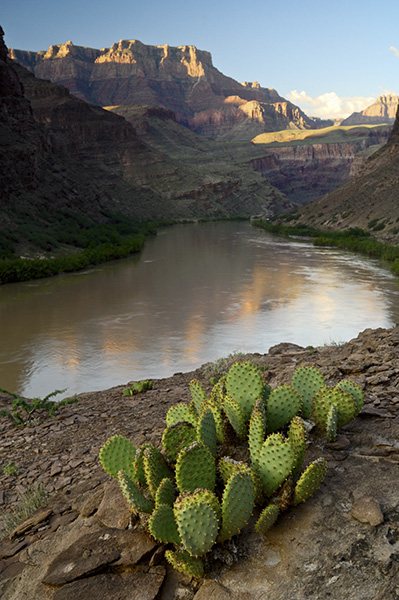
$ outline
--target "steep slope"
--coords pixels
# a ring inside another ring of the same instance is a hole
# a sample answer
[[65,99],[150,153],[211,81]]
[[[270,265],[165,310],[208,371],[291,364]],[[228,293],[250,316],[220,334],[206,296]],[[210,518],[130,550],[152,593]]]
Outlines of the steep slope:
[[367,160],[363,168],[358,175],[342,186],[316,201],[309,204],[298,211],[284,216],[282,220],[288,221],[292,225],[302,223],[325,229],[336,230],[342,230],[352,227],[359,227],[368,231],[380,238],[395,244],[399,242],[399,204],[398,200],[399,178],[399,111],[398,109],[393,129],[387,143]]
[[341,125],[345,126],[390,123],[394,123],[399,100],[398,96],[392,94],[390,95],[380,95],[374,103],[362,111],[354,113],[342,121]]
[[263,147],[268,156],[261,160],[256,160],[251,163],[254,168],[262,173],[266,178],[292,201],[301,204],[306,204],[331,191],[358,173],[368,156],[379,149],[388,139],[392,127],[385,125],[379,126],[359,126],[347,127],[337,126],[314,130],[289,130],[259,135],[252,140],[254,144]]
[[[147,143],[123,117],[76,98],[64,87],[39,79],[19,65],[8,60],[1,29],[0,64],[0,206],[2,217],[0,224],[0,254],[15,245],[22,251],[34,247],[44,251],[53,251],[52,234],[54,227],[62,228],[63,219],[67,219],[69,227],[81,227],[81,216],[94,223],[106,223],[117,214],[132,217],[137,220],[165,218],[196,218],[205,216],[250,215],[265,211],[270,214],[290,206],[283,195],[244,163],[260,152],[245,154],[243,159],[232,148],[230,153],[212,141],[201,138],[207,146],[198,151],[207,160],[200,162],[198,154],[191,154],[192,159],[173,158],[168,146],[177,145],[178,132],[165,126],[165,117],[150,111],[147,121],[142,120],[141,128],[145,131],[151,121],[156,121],[160,137],[168,130],[170,139],[157,147],[149,136]],[[191,135],[186,145],[196,144],[197,135],[177,124],[171,112],[168,118],[174,127]],[[204,162],[213,163],[208,170]]]
[[146,45],[137,40],[122,40],[110,47],[99,50],[77,46],[70,42],[50,47],[47,51],[33,52],[11,49],[10,57],[33,72],[38,77],[44,78],[65,86],[77,97],[102,106],[132,104],[160,106],[175,112],[177,120],[194,131],[212,138],[233,139],[248,139],[261,132],[289,128],[310,128],[319,126],[319,121],[308,117],[297,107],[280,96],[275,90],[262,88],[255,82],[241,84],[217,70],[213,65],[211,54],[188,45],[178,47]]

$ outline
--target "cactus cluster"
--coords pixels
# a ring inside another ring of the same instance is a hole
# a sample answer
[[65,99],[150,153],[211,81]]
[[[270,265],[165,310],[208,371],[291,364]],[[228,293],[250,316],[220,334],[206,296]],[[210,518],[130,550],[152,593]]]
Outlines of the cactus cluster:
[[[263,381],[260,371],[249,362],[235,362],[226,375],[215,384],[210,394],[206,394],[198,380],[190,382],[191,404],[178,403],[169,409],[162,439],[162,452],[150,443],[135,449],[132,442],[120,435],[112,436],[100,449],[100,461],[107,474],[117,478],[123,494],[133,511],[146,517],[147,526],[152,536],[160,543],[174,544],[175,550],[168,549],[164,555],[176,569],[192,577],[201,578],[204,572],[203,556],[216,544],[231,539],[247,525],[252,515],[256,513],[255,530],[264,534],[287,507],[305,501],[318,489],[326,474],[326,460],[320,457],[303,469],[307,440],[303,418],[313,420],[319,432],[330,440],[335,439],[337,429],[354,417],[362,408],[363,396],[360,386],[345,380],[333,388],[327,387],[320,372],[312,367],[300,367],[295,371],[290,385],[283,385],[271,390]],[[237,461],[226,453],[228,448],[240,447],[246,442],[248,446],[249,462]]]

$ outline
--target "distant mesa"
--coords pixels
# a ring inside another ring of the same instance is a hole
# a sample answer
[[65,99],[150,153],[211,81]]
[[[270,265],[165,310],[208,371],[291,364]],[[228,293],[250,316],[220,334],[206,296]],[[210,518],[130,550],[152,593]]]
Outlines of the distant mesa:
[[360,112],[355,112],[347,118],[342,121],[341,125],[347,126],[358,125],[394,124],[396,113],[398,106],[399,99],[397,95],[389,94],[391,95],[380,95],[375,102]]
[[161,107],[175,112],[177,121],[197,133],[213,139],[229,140],[249,140],[261,133],[286,129],[309,129],[332,125],[331,121],[322,121],[307,116],[301,109],[282,97],[273,88],[262,88],[258,82],[239,82],[223,74],[213,66],[211,54],[192,45],[174,47],[166,44],[158,46],[146,45],[138,40],[122,40],[108,48],[94,49],[74,45],[70,40],[64,44],[51,46],[47,51],[33,52],[11,49],[10,57],[39,77],[65,86],[77,97],[91,103],[103,106],[138,104]]

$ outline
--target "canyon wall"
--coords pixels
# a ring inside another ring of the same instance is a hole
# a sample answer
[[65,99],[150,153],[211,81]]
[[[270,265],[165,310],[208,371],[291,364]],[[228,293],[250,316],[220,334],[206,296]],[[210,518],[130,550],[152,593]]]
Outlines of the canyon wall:
[[178,47],[146,45],[137,40],[122,40],[110,47],[98,50],[74,45],[71,41],[64,44],[50,47],[47,51],[33,52],[11,49],[10,57],[31,71],[37,76],[65,86],[77,97],[101,106],[113,106],[131,104],[141,104],[159,106],[174,111],[178,121],[196,132],[214,139],[249,139],[260,132],[291,128],[312,128],[322,126],[323,122],[308,117],[297,107],[283,98],[273,89],[263,88],[256,82],[240,83],[224,75],[213,66],[211,54],[188,45]]

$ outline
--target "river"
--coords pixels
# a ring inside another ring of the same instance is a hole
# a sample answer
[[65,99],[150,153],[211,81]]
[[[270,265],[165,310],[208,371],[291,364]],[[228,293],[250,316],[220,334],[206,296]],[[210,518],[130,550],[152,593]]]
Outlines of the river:
[[141,255],[95,267],[86,271],[47,279],[0,286],[0,387],[30,397],[43,396],[56,389],[68,389],[59,398],[86,391],[101,390],[133,380],[167,377],[178,371],[187,371],[234,352],[264,352],[279,342],[293,342],[306,347],[348,341],[365,328],[390,327],[399,321],[399,281],[376,261],[336,249],[313,247],[311,243],[275,237],[244,222],[219,222],[166,228],[148,240]]

